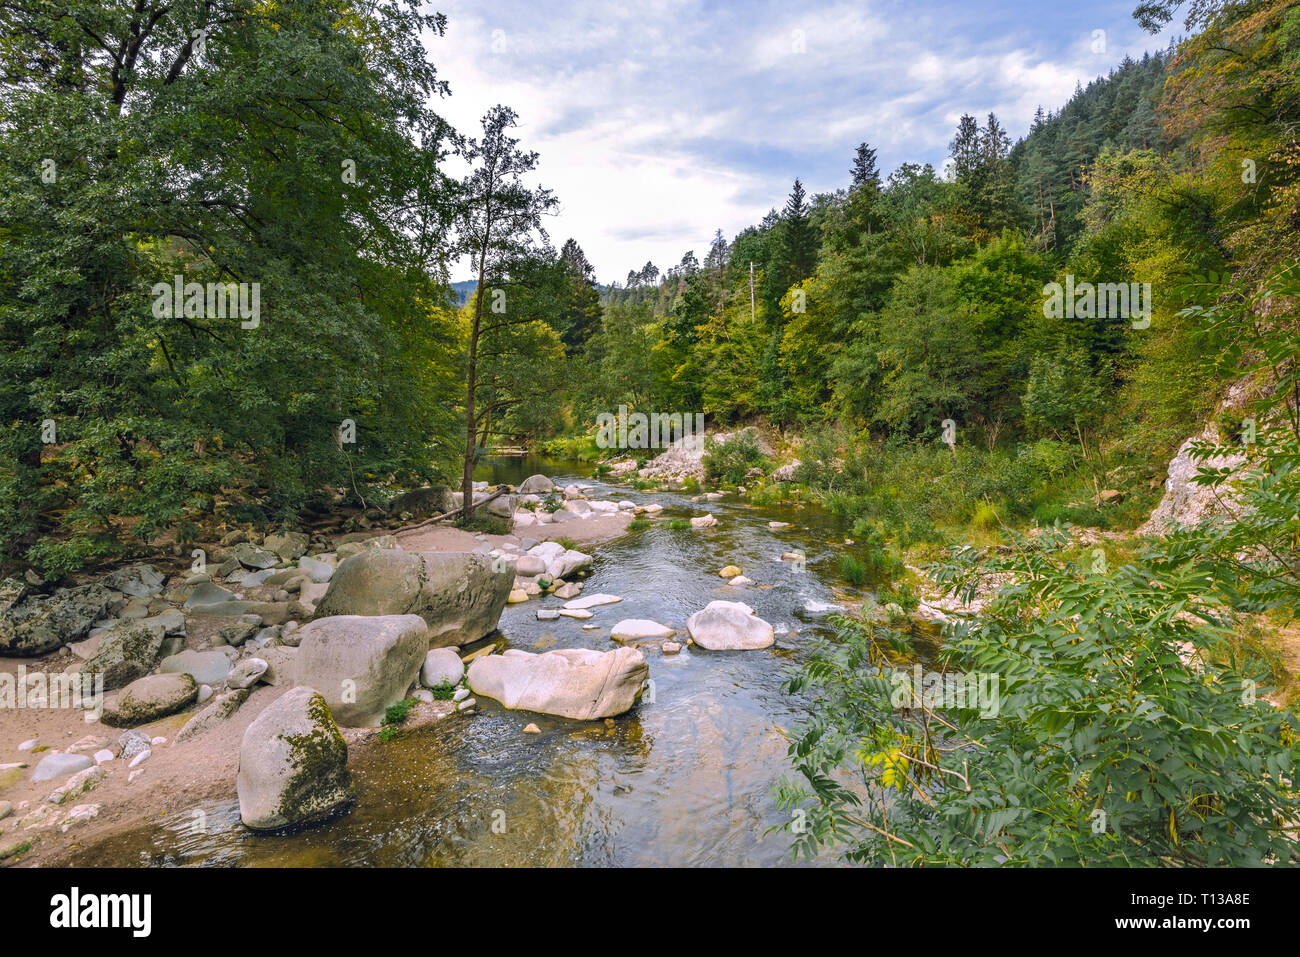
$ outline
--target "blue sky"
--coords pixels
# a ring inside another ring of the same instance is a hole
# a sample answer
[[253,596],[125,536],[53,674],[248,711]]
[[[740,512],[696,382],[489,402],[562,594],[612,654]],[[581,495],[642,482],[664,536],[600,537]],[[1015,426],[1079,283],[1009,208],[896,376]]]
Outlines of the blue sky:
[[428,41],[429,53],[453,93],[437,107],[459,130],[476,133],[482,112],[501,101],[520,113],[520,144],[541,154],[538,182],[556,191],[562,209],[547,226],[555,245],[575,236],[604,282],[622,281],[628,270],[651,260],[664,269],[692,247],[701,258],[717,227],[729,237],[783,202],[796,175],[812,194],[845,186],[854,149],[864,139],[876,147],[885,173],[907,161],[941,164],[961,113],[996,114],[1015,139],[1025,133],[1037,104],[1054,111],[1066,102],[1076,86],[1108,71],[1126,57],[1167,46],[1171,34],[1145,35],[1130,15],[1136,0],[1079,3],[867,2],[653,0],[636,3],[442,0],[434,6],[448,16],[447,36]]

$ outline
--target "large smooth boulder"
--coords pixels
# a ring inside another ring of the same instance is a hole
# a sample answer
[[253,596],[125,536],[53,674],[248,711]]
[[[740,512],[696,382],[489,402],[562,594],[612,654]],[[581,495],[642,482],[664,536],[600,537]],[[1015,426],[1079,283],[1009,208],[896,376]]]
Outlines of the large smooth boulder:
[[324,697],[336,721],[345,726],[378,726],[388,707],[404,699],[407,689],[416,681],[428,651],[427,627],[423,619],[415,615],[393,615],[371,616],[347,615],[314,620],[299,630],[300,640],[293,667],[293,682],[317,689]]
[[310,687],[291,688],[268,707],[247,727],[241,744],[237,784],[241,821],[253,830],[274,830],[318,822],[351,804],[356,792],[347,765],[347,747],[324,697]]
[[429,648],[470,644],[495,630],[513,583],[513,568],[506,562],[495,563],[490,556],[474,553],[419,553],[394,550],[364,552],[344,560],[333,573],[326,594],[316,605],[317,618],[345,615],[419,615],[428,624]]
[[13,593],[15,600],[0,612],[0,655],[25,657],[44,654],[65,644],[85,638],[95,621],[106,618],[109,608],[119,597],[99,583],[57,590],[50,598],[25,594],[25,589],[20,588]]
[[465,675],[465,666],[457,652],[449,648],[439,648],[428,651],[421,672],[421,682],[427,687],[433,688],[445,685],[457,685]]
[[518,487],[518,491],[522,494],[534,494],[543,495],[551,493],[555,487],[553,483],[547,476],[540,474],[534,474],[526,479]]
[[191,676],[197,683],[212,685],[224,682],[230,673],[232,666],[230,657],[223,651],[202,651],[187,649],[177,654],[164,658],[160,665],[160,671],[165,674],[185,674]]
[[708,650],[749,650],[765,648],[774,644],[774,630],[771,624],[757,617],[753,609],[745,603],[718,600],[711,602],[702,610],[690,616],[686,621],[687,630],[696,644]]
[[469,666],[467,681],[474,694],[495,699],[507,708],[527,710],[581,720],[590,720],[623,714],[634,705],[649,674],[648,666],[641,652],[629,647],[605,652],[583,649],[559,649],[536,654],[512,649],[503,654],[479,657]]
[[405,492],[393,499],[388,508],[390,514],[399,516],[408,512],[413,519],[421,519],[447,513],[456,507],[452,495],[452,490],[448,486],[440,485],[415,489]]
[[154,619],[120,622],[100,635],[99,649],[81,665],[80,674],[89,677],[102,674],[105,690],[121,688],[151,672],[161,650],[165,636],[165,626]]
[[150,722],[174,713],[191,703],[197,697],[199,685],[189,673],[149,675],[130,683],[117,694],[108,696],[104,703],[103,722],[114,727],[132,727]]

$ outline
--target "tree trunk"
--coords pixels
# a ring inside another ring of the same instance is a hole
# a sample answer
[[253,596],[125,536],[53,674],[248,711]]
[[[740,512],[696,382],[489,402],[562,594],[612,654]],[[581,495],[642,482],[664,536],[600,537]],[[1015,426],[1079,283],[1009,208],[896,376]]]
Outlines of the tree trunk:
[[480,332],[481,314],[484,286],[487,243],[486,237],[479,258],[478,277],[468,359],[466,406],[466,445],[463,469],[461,522],[469,523],[473,512],[473,481],[472,476],[474,464],[477,432],[475,412],[475,403],[477,363],[477,349]]

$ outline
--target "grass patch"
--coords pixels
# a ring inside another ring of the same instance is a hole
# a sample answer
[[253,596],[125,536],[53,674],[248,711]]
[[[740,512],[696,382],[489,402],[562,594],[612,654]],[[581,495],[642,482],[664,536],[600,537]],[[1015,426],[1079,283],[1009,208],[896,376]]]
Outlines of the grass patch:
[[652,524],[649,520],[641,519],[634,519],[628,526],[629,530],[639,530],[647,528]]
[[398,728],[407,718],[417,702],[415,698],[408,698],[387,707],[381,725],[380,740],[387,742],[397,735]]
[[868,573],[867,564],[849,553],[842,553],[839,557],[839,567],[841,576],[855,586],[861,587],[867,580]]
[[468,522],[458,519],[455,526],[466,531],[497,535],[504,535],[509,533],[508,523],[502,518],[476,511]]

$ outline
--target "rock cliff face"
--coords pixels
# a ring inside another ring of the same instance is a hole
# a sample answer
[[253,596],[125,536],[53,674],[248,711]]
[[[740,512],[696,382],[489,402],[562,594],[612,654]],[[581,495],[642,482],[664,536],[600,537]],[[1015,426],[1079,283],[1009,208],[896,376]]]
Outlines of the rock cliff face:
[[1230,438],[1220,434],[1215,421],[1223,413],[1239,413],[1246,407],[1250,394],[1249,386],[1241,381],[1233,386],[1217,408],[1215,416],[1201,431],[1184,442],[1170,463],[1163,497],[1147,521],[1137,531],[1144,535],[1158,535],[1183,527],[1195,526],[1205,518],[1225,513],[1232,501],[1212,488],[1195,484],[1191,481],[1201,468],[1237,467],[1245,461],[1245,454],[1217,457],[1199,462],[1192,459],[1192,446],[1198,443],[1228,444]]

